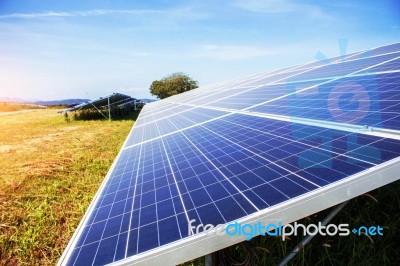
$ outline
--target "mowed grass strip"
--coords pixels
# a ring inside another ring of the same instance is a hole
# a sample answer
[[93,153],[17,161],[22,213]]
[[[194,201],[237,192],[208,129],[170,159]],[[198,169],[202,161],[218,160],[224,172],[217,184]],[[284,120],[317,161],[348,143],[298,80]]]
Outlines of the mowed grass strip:
[[0,265],[53,265],[57,262],[113,161],[118,153],[134,122],[133,120],[109,121],[74,121],[66,123],[63,116],[53,109],[4,116],[0,117]]

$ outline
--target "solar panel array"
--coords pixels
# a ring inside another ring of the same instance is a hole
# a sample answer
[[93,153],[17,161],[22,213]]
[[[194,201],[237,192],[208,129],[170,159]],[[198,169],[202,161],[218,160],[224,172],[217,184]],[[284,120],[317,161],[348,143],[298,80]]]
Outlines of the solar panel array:
[[257,221],[273,217],[290,222],[398,179],[400,164],[400,44],[394,44],[367,51],[256,75],[190,91],[145,106],[59,263],[63,265],[89,265],[141,263],[177,264],[241,241],[244,237],[218,236],[213,238],[203,233],[189,235],[188,222],[193,219],[202,224],[225,224],[235,221]]

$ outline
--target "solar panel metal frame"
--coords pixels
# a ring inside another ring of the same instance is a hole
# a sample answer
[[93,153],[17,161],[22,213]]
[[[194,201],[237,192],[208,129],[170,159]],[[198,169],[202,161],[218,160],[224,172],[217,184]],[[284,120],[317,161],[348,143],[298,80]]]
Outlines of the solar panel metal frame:
[[[348,177],[273,206],[259,211],[245,217],[237,220],[240,223],[249,223],[281,221],[285,224],[295,221],[299,219],[353,198],[372,190],[395,181],[399,179],[400,165],[400,157],[395,158]],[[109,265],[124,265],[147,264],[159,265],[164,264],[170,265],[182,263],[198,257],[202,256],[243,241],[247,237],[238,235],[232,236],[226,234],[222,236],[202,233],[161,246],[112,263]],[[58,264],[62,265],[71,255],[80,234],[88,220],[92,209],[96,206],[100,195],[107,181],[114,169],[123,150],[121,149],[90,205],[61,258]],[[362,127],[309,119],[298,118],[290,122],[312,124],[325,128],[336,128],[352,132],[357,132],[382,137],[387,137],[400,140],[400,136],[397,130],[378,129],[373,132],[359,132]],[[133,127],[123,145],[125,147],[136,126]],[[275,115],[275,119],[287,119]],[[268,115],[262,114],[259,116],[268,117]],[[258,114],[254,112],[251,114],[257,116]],[[137,120],[141,118],[142,112]],[[241,112],[229,110],[232,112]]]

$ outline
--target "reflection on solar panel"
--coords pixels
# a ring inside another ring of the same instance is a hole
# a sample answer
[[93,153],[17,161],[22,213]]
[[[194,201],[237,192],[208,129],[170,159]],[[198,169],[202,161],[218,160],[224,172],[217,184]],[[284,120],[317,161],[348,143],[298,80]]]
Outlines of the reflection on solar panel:
[[400,43],[322,62],[316,62],[201,88],[146,105],[61,259],[60,264],[71,265],[130,264],[163,265],[178,264],[223,248],[244,240],[245,236],[211,235],[201,232],[189,236],[188,223],[193,219],[199,224],[256,223],[260,221],[280,221],[288,223],[337,204],[400,178]]

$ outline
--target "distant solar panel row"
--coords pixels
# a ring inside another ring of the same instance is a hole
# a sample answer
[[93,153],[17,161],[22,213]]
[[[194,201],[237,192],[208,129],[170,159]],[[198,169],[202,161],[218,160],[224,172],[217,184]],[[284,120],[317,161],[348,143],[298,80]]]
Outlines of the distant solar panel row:
[[[114,164],[60,262],[66,265],[100,265],[110,263],[148,263],[153,260],[167,264],[180,263],[196,254],[204,254],[213,247],[200,246],[200,240],[207,241],[207,236],[201,233],[189,236],[188,223],[193,219],[202,224],[226,224],[237,220],[264,219],[261,214],[285,204],[297,204],[303,196],[320,210],[357,195],[350,188],[357,185],[361,177],[379,173],[384,177],[385,165],[400,168],[399,105],[400,95],[398,55],[400,44],[370,50],[370,56],[355,60],[360,53],[334,59],[332,64],[318,62],[234,81],[214,87],[201,88],[145,106]],[[346,199],[329,198],[324,189],[337,188],[346,183]],[[307,209],[288,215],[282,208],[282,214],[287,220],[303,218]],[[360,190],[368,191],[383,184],[373,180]],[[384,132],[378,134],[368,129],[372,126]],[[234,244],[228,240],[222,245]]]

